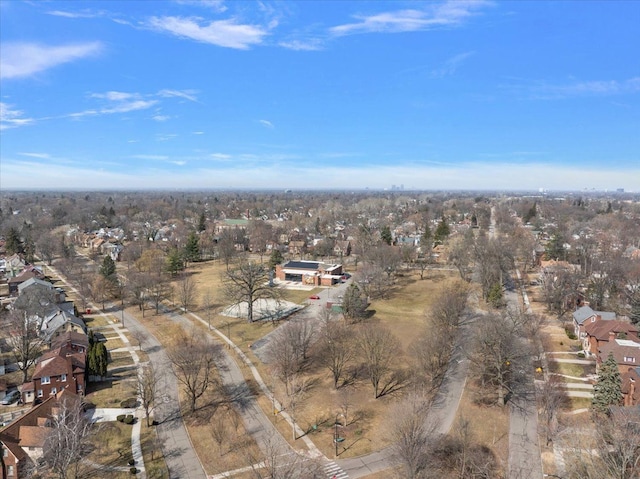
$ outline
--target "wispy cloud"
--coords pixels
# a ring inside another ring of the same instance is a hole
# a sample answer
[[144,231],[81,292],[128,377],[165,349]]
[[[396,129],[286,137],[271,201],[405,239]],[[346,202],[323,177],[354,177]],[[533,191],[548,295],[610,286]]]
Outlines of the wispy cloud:
[[254,45],[260,44],[268,33],[262,26],[238,23],[233,19],[211,21],[207,23],[197,17],[187,17],[165,16],[163,17],[151,17],[148,22],[148,26],[154,30],[193,40],[204,43],[235,49],[247,49]]
[[179,136],[176,134],[168,133],[164,134],[160,133],[161,134],[156,134],[155,139],[156,137],[156,141],[162,141],[160,142],[169,141],[174,139]]
[[195,131],[191,133],[194,135],[202,135],[205,133],[202,131]]
[[13,106],[2,102],[0,102],[0,130],[4,130],[18,127],[27,125],[33,123],[35,120],[31,118],[25,118],[24,113],[20,110],[14,109]]
[[86,9],[79,11],[66,11],[56,10],[45,12],[49,15],[62,17],[69,18],[94,18],[99,17],[104,15],[106,13],[103,11],[98,11],[94,12]]
[[471,51],[456,55],[450,58],[439,68],[435,69],[430,72],[430,76],[433,78],[442,78],[453,75],[458,69],[466,59],[473,55],[475,52]]
[[450,0],[437,5],[430,4],[426,9],[406,9],[380,13],[372,15],[354,15],[356,21],[332,27],[329,31],[336,36],[366,33],[390,33],[419,31],[439,27],[459,25],[482,8],[493,3],[483,0]]
[[20,155],[33,158],[44,159],[48,159],[52,157],[47,153],[24,152],[20,152],[19,155]]
[[132,155],[131,158],[138,159],[149,160],[160,161],[164,161],[169,159],[169,157],[165,155],[140,154],[136,154],[138,155]]
[[576,97],[599,96],[609,96],[635,93],[640,91],[640,77],[636,77],[624,80],[605,80],[583,81],[575,81],[562,84],[554,84],[544,81],[523,81],[519,79],[514,83],[503,85],[503,88],[514,91],[516,93],[536,99],[550,100]]
[[73,44],[58,46],[41,45],[34,43],[7,43],[2,45],[2,55],[0,59],[0,78],[8,79],[28,77],[59,65],[87,57],[95,56],[103,50],[101,42],[89,42],[91,43]]
[[228,154],[218,153],[214,153],[210,155],[210,157],[216,160],[229,160],[233,157],[232,156]]
[[202,7],[209,8],[218,12],[223,12],[227,10],[226,4],[224,6],[224,0],[176,0],[176,3],[183,5],[196,6]]
[[159,114],[152,116],[152,118],[155,121],[160,122],[164,122],[169,120],[170,118],[171,120],[171,116],[167,115],[159,115]]
[[198,91],[189,89],[187,90],[179,90],[164,89],[158,92],[159,97],[176,97],[185,99],[194,102],[198,101],[195,95]]
[[296,51],[318,51],[324,49],[324,40],[317,38],[309,38],[305,39],[297,39],[286,41],[282,41],[277,44],[284,48]]
[[270,121],[262,119],[259,120],[259,124],[260,123],[264,126],[273,130],[274,126]]

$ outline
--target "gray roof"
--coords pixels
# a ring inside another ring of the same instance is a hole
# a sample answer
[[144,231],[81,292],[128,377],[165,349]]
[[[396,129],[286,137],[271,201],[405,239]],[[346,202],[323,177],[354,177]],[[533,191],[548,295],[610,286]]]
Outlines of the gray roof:
[[589,318],[595,315],[599,315],[602,320],[616,320],[616,313],[614,312],[595,311],[588,306],[583,306],[577,310],[573,313],[573,317],[574,321],[578,324],[582,324]]
[[44,319],[40,327],[42,335],[46,341],[49,341],[53,334],[61,327],[68,322],[70,322],[78,326],[86,333],[86,326],[83,320],[64,310],[60,310]]
[[318,269],[320,264],[319,262],[305,261],[289,261],[282,267],[285,268],[296,269],[300,269],[313,270],[314,271]]
[[42,280],[35,277],[32,277],[18,285],[18,290],[20,294],[27,288],[35,284],[45,287],[49,289],[54,289],[53,284],[47,281]]

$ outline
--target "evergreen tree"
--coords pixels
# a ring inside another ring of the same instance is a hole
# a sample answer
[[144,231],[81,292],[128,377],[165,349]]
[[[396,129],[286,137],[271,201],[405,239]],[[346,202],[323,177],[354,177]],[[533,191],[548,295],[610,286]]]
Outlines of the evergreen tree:
[[198,222],[197,229],[198,232],[202,232],[206,230],[206,216],[204,210],[199,216]]
[[436,246],[442,244],[447,239],[450,234],[450,228],[447,221],[446,216],[443,215],[440,222],[437,227],[435,231],[433,239]]
[[11,227],[8,231],[6,237],[5,247],[7,254],[23,253],[23,246],[19,231],[15,227]]
[[35,244],[31,235],[32,234],[27,234],[24,241],[23,248],[25,259],[28,263],[33,263],[35,258],[34,259],[35,253]]
[[167,262],[166,267],[168,272],[172,275],[176,275],[180,271],[184,269],[184,264],[183,255],[181,251],[176,248],[172,248],[169,252],[167,256]]
[[503,291],[502,287],[499,283],[495,283],[490,289],[487,295],[487,302],[495,308],[499,308],[504,305],[503,298]]
[[364,317],[367,306],[367,300],[363,297],[361,289],[356,284],[352,283],[347,289],[344,294],[341,307],[343,312],[344,317],[352,321],[358,321]]
[[107,375],[108,353],[104,343],[100,342],[96,342],[92,332],[91,334],[87,358],[87,368],[89,376],[95,376],[104,377]]
[[592,402],[593,408],[598,412],[603,413],[607,413],[610,406],[618,406],[622,401],[622,394],[621,390],[622,386],[621,376],[615,358],[610,351],[608,358],[601,366],[599,370],[597,383],[595,384]]
[[200,258],[200,253],[199,238],[197,234],[192,231],[188,236],[186,244],[184,248],[184,260],[191,262],[197,262]]
[[116,265],[111,256],[107,255],[104,258],[101,266],[99,270],[100,275],[109,281],[113,283],[117,282],[116,269]]
[[427,259],[430,259],[433,247],[433,234],[431,230],[428,225],[425,225],[425,228],[420,240],[420,246],[423,254],[425,255]]
[[630,319],[633,324],[637,326],[640,325],[640,298],[640,294],[636,294],[639,296],[638,298],[634,298],[630,301],[631,305],[631,310],[629,314]]
[[388,245],[392,245],[391,244],[393,240],[392,234],[389,226],[387,225],[382,228],[381,233],[381,237],[382,241]]
[[565,259],[565,254],[563,237],[555,233],[547,244],[545,252],[546,259],[549,260],[553,259],[556,260]]
[[274,249],[271,254],[270,256],[269,263],[269,268],[273,270],[276,266],[277,264],[281,264],[284,260],[284,258],[282,254],[278,249]]

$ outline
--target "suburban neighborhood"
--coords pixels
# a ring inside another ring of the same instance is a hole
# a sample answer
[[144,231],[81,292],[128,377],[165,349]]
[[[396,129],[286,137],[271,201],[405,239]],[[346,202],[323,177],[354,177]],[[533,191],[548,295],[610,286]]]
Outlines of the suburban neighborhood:
[[[327,209],[325,194],[282,194],[283,210],[260,209],[255,199],[223,209],[226,196],[182,198],[183,212],[167,221],[117,213],[125,202],[157,202],[163,197],[142,194],[97,196],[88,207],[107,197],[112,214],[92,216],[93,229],[66,222],[37,231],[19,225],[40,223],[50,215],[47,207],[28,215],[28,195],[2,196],[2,316],[0,408],[3,477],[115,477],[134,474],[144,477],[388,477],[582,477],[587,467],[593,477],[636,477],[639,471],[640,403],[640,293],[639,204],[634,197],[580,197],[586,216],[568,229],[557,228],[562,216],[574,212],[576,197],[520,196],[470,197],[441,194],[363,194],[351,208]],[[458,453],[442,451],[467,427],[469,460],[460,466]],[[620,466],[611,455],[610,444],[629,450],[632,460]],[[181,446],[167,433],[179,425]],[[406,456],[408,450],[420,450],[417,463]],[[408,437],[408,422],[417,421]],[[55,201],[56,193],[41,201]]]

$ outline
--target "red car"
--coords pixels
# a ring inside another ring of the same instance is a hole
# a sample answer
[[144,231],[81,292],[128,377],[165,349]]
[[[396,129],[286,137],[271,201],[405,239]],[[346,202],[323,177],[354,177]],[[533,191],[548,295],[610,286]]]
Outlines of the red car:
[[314,300],[318,300],[320,299],[319,295],[314,295],[316,294],[309,296],[309,299]]

